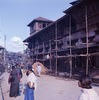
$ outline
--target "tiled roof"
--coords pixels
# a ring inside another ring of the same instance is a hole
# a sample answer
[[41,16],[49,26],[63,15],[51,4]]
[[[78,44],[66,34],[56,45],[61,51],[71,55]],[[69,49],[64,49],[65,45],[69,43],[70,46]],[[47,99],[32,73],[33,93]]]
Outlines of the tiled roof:
[[79,2],[77,0],[70,3],[70,4],[74,5]]
[[33,20],[38,21],[43,21],[52,22],[54,21],[41,17],[39,17]]
[[39,31],[40,32],[35,32],[35,33],[30,35],[29,37],[22,41],[25,42],[26,42],[35,35],[41,32],[42,31],[43,31],[49,27],[50,27],[55,24],[55,23],[60,21],[66,17],[68,17],[68,15],[64,15],[64,16],[60,18],[54,22],[54,21],[46,27]]
[[31,24],[37,21],[49,22],[50,23],[54,21],[41,17],[38,17],[36,18],[26,26],[31,26]]
[[86,0],[76,0],[76,1],[69,3],[73,5],[72,6],[64,11],[62,12],[66,13],[72,9],[77,6],[84,1]]

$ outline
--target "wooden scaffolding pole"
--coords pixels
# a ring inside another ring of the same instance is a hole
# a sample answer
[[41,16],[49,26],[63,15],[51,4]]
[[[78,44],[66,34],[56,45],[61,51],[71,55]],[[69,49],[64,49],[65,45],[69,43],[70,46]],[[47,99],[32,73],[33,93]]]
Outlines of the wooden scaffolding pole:
[[34,63],[34,59],[33,54],[34,50],[33,49],[33,43],[32,46],[32,56],[31,60],[32,58],[32,63]]
[[50,41],[50,71],[52,71],[52,67],[51,56],[51,39]]
[[87,12],[88,14],[87,9],[87,0],[86,2],[85,11],[85,15],[86,27],[86,43],[87,49],[86,56],[87,54],[86,59],[86,74],[88,74],[88,68],[89,70],[88,65],[89,54],[88,41],[88,33],[89,35],[88,30],[88,16]]
[[[44,49],[45,45],[44,47],[44,41],[43,44],[43,60],[44,58]],[[43,66],[44,64],[44,59],[43,61]]]
[[70,14],[69,21],[69,40],[70,52],[70,79],[72,76],[72,53],[71,46],[72,48],[71,43],[71,16]]
[[38,60],[38,46],[37,44],[36,55],[36,63]]
[[57,22],[56,20],[55,27],[55,36],[56,48],[55,46],[56,52],[55,51],[56,55],[55,53],[56,58],[56,64],[55,68],[56,66],[55,70],[55,74],[57,77]]

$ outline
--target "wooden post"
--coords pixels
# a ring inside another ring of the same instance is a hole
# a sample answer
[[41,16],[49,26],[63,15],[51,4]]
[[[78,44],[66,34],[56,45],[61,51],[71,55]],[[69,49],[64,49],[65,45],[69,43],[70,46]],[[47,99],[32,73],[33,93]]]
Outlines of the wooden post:
[[51,39],[50,41],[50,71],[52,71],[52,65],[51,62],[52,64],[51,59]]
[[31,50],[32,54],[32,64],[34,62],[33,53],[33,44],[32,46],[32,52]]
[[37,44],[36,53],[36,63],[38,60],[38,46]]
[[85,15],[86,27],[86,43],[87,49],[86,56],[87,54],[86,59],[86,74],[88,74],[88,68],[89,70],[88,65],[88,60],[89,56],[88,51],[89,53],[88,42],[88,33],[89,35],[88,30],[88,24],[87,11],[87,0],[86,2],[85,11]]
[[43,43],[43,66],[44,64],[44,41]]
[[55,46],[56,52],[56,56],[55,54],[56,58],[56,63],[55,74],[57,77],[57,22],[56,20],[55,27],[55,36],[56,48]]
[[70,79],[72,76],[72,53],[71,46],[72,48],[71,43],[71,16],[70,14],[69,21],[69,39],[70,51]]

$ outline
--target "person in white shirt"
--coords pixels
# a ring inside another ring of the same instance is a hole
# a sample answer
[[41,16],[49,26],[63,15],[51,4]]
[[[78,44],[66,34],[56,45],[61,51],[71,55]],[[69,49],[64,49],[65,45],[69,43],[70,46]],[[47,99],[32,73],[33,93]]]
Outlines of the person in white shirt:
[[91,85],[92,81],[91,77],[88,75],[82,75],[79,80],[78,85],[78,86],[82,88],[81,91],[81,93],[78,100],[99,100],[99,96],[95,90],[93,89]]
[[37,67],[38,76],[39,76],[40,78],[42,69],[39,63]]
[[27,74],[28,72],[27,76],[28,74],[27,79],[26,88],[25,92],[25,96],[24,100],[34,100],[34,91],[36,88],[37,84],[36,80],[37,82],[37,79],[32,69],[32,66],[28,66],[28,69]]

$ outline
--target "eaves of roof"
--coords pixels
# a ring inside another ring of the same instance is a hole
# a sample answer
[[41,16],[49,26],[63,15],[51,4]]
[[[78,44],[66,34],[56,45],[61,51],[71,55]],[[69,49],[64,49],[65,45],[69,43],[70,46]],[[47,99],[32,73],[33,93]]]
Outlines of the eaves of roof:
[[60,22],[60,21],[69,16],[68,14],[66,15],[65,15],[57,20],[53,22],[46,27],[41,30],[38,32],[36,32],[28,37],[28,38],[23,41],[24,42],[26,42],[33,37],[43,31],[50,27],[56,23]]
[[78,0],[80,1],[76,1],[78,2],[76,3],[72,6],[64,11],[62,12],[67,13],[68,13],[68,12],[76,7],[84,1],[85,0]]

